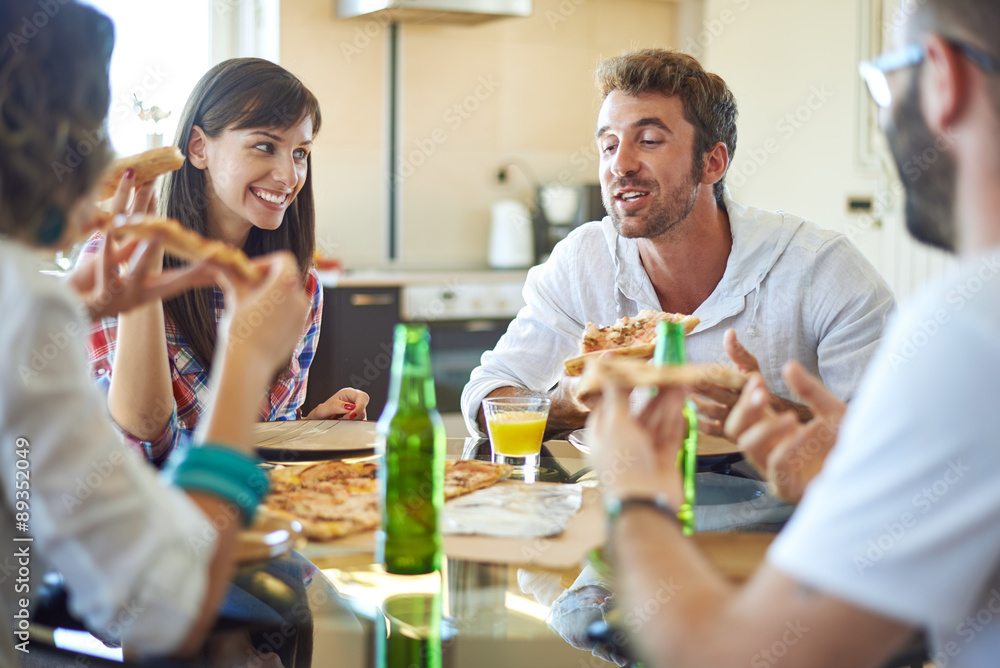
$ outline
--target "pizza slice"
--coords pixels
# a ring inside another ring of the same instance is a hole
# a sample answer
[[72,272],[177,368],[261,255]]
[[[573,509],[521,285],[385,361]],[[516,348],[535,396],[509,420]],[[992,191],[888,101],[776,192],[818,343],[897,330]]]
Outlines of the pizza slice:
[[177,170],[183,165],[185,158],[181,151],[175,145],[151,149],[136,155],[120,159],[112,163],[103,175],[99,188],[98,200],[102,201],[113,196],[125,171],[131,167],[134,171],[134,182],[137,187],[154,180],[162,174]]
[[589,363],[578,385],[578,397],[582,400],[589,400],[600,394],[605,383],[610,382],[622,387],[629,388],[644,386],[685,386],[704,389],[713,386],[720,386],[736,391],[741,391],[748,377],[726,365],[718,364],[688,364],[677,366],[653,366],[643,360],[629,359],[601,358]]
[[682,326],[685,334],[689,334],[700,322],[698,318],[689,315],[642,310],[636,316],[620,318],[614,325],[599,327],[592,323],[588,323],[584,331],[580,355],[565,361],[564,366],[566,374],[570,376],[581,376],[588,361],[604,355],[650,359],[655,352],[656,331],[658,323],[662,321],[678,323]]
[[165,251],[180,259],[193,262],[209,259],[232,268],[243,277],[252,282],[258,282],[262,277],[261,271],[247,256],[242,250],[233,247],[220,240],[207,239],[196,232],[186,228],[178,221],[169,218],[150,216],[138,219],[132,218],[122,224],[104,228],[107,234],[128,239],[149,239],[159,234],[163,234]]
[[477,460],[446,461],[444,491],[446,500],[470,493],[479,489],[490,487],[501,479],[510,475],[514,467],[508,464],[501,464]]
[[269,495],[265,507],[276,514],[298,521],[303,527],[303,532],[309,539],[321,541],[330,540],[363,531],[377,528],[382,520],[377,495],[372,493],[350,495],[342,490],[328,489],[321,490],[301,489],[283,493]]

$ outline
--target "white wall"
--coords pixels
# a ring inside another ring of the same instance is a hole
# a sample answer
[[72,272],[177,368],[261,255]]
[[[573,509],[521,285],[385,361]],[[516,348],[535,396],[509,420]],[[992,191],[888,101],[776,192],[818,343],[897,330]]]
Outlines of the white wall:
[[[740,106],[739,141],[728,178],[734,197],[751,205],[790,211],[844,232],[857,220],[846,212],[846,200],[851,195],[874,195],[880,174],[861,167],[858,154],[859,100],[863,85],[857,72],[860,14],[857,1],[805,2],[798,0],[705,0],[703,32],[695,45],[708,44],[701,58],[706,67],[722,76],[733,90]],[[877,265],[881,260],[880,236],[868,228],[853,235],[854,240]]]
[[[738,146],[727,178],[735,198],[748,204],[793,212],[848,234],[901,297],[946,266],[942,256],[912,244],[904,230],[895,169],[890,165],[882,136],[875,126],[867,91],[858,73],[858,63],[880,49],[878,17],[872,19],[872,4],[882,0],[839,0],[832,3],[795,0],[688,0],[679,16],[679,47],[698,57],[706,67],[724,78],[736,95],[740,110]],[[876,204],[874,216],[847,213],[847,199],[852,196],[872,196]]]

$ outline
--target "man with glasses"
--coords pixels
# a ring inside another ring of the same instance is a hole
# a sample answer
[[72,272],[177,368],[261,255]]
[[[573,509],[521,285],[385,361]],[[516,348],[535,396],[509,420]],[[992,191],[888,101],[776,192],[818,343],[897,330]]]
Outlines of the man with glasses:
[[[995,36],[1000,35],[1000,4],[992,0],[924,0],[895,37],[899,48],[861,68],[876,100],[884,109],[883,124],[906,189],[907,226],[916,239],[960,254],[961,267],[917,293],[902,309],[882,343],[845,418],[836,444],[792,519],[768,552],[767,561],[743,588],[735,588],[712,570],[670,517],[682,498],[673,461],[682,397],[677,390],[661,390],[640,416],[630,416],[626,391],[609,385],[591,420],[595,458],[613,517],[610,537],[624,610],[641,609],[660,582],[671,582],[672,599],[637,631],[639,646],[651,665],[692,666],[879,666],[917,631],[927,632],[936,666],[996,666],[1000,655],[1000,488],[994,472],[1000,467],[1000,388],[992,372],[1000,368],[1000,274],[1000,82]],[[735,410],[757,418],[744,423],[741,442],[769,445],[772,454],[797,443],[801,457],[824,451],[833,432],[755,408],[764,390],[758,386],[748,389]],[[916,174],[904,168],[924,155]]]

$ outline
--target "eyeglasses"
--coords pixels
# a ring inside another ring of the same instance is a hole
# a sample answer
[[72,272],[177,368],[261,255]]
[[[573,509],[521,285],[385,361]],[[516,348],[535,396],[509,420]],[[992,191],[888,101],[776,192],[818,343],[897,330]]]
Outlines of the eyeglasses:
[[[919,64],[925,57],[924,47],[917,44],[911,44],[881,55],[873,61],[862,62],[859,66],[859,73],[865,81],[874,100],[880,107],[887,108],[891,105],[892,96],[887,77],[890,72]],[[984,71],[993,74],[1000,74],[1000,64],[990,55],[968,44],[955,40],[947,40],[948,43]]]

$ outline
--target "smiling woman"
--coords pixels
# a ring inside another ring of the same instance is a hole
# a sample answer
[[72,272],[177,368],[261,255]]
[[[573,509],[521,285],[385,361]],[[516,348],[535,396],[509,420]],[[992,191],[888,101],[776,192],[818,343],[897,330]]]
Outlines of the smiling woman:
[[[260,420],[298,419],[319,332],[323,297],[312,262],[314,247],[314,214],[310,150],[322,121],[317,99],[300,80],[276,64],[257,58],[229,59],[210,69],[195,86],[179,119],[175,142],[188,159],[180,169],[166,176],[161,193],[160,212],[209,239],[220,239],[244,251],[252,258],[281,250],[293,254],[313,305],[308,320],[302,323],[302,336],[285,368],[275,375],[269,395],[260,407]],[[216,333],[223,310],[222,293],[216,288],[191,291],[162,304],[155,303],[95,326],[90,339],[91,361],[99,383],[107,388],[110,413],[125,433],[153,462],[162,462],[183,436],[192,433],[207,403],[210,390],[206,385],[216,348]],[[315,418],[364,418],[368,395],[349,388],[340,391],[309,414]],[[133,198],[139,208],[152,197],[148,186],[141,187]],[[118,189],[123,202],[134,185],[126,175]],[[166,255],[164,267],[178,266],[181,260]],[[260,322],[269,315],[264,309],[257,316]],[[97,245],[92,242],[84,252],[93,252]]]

